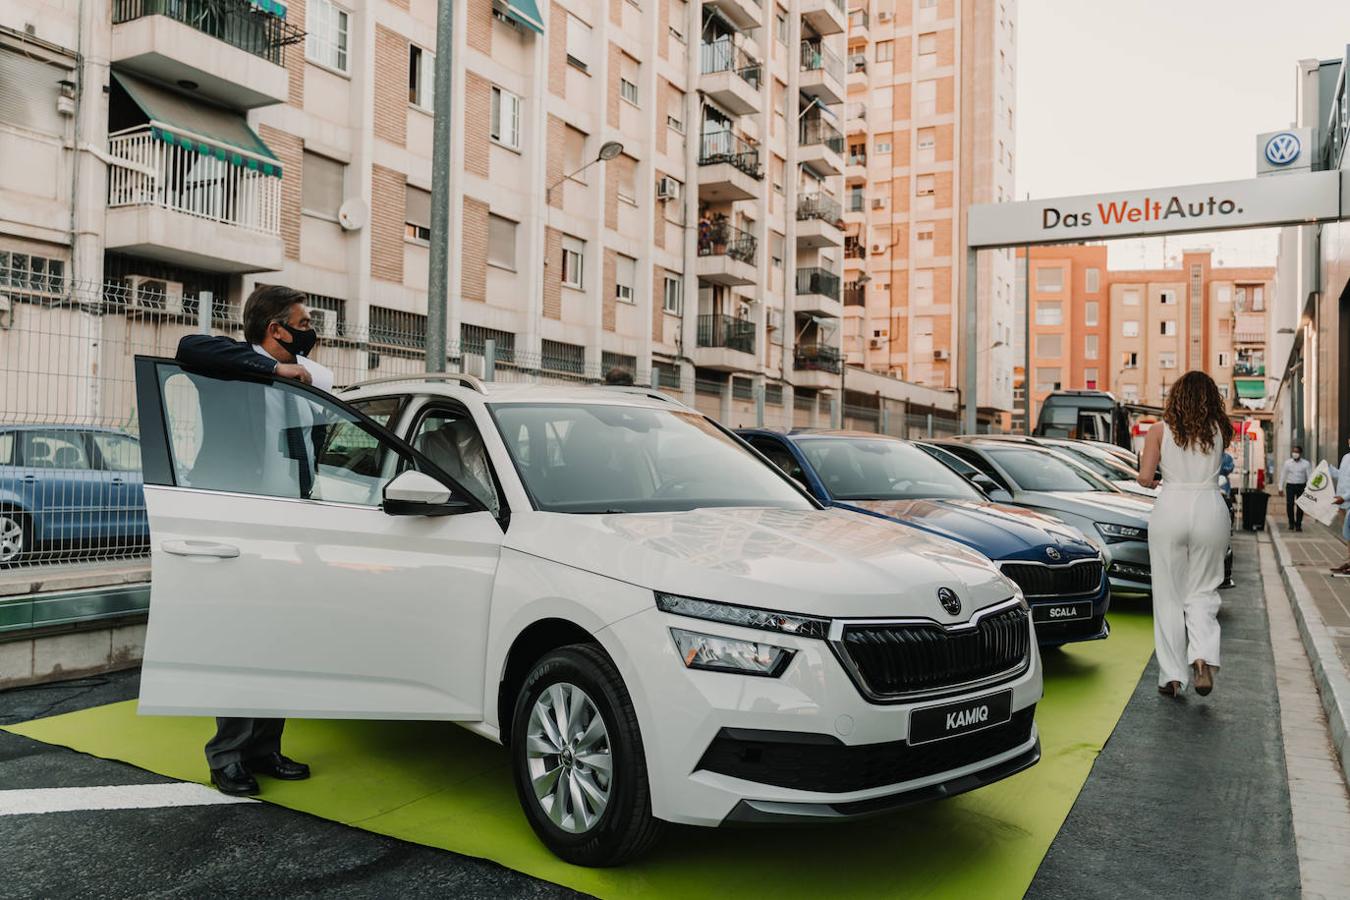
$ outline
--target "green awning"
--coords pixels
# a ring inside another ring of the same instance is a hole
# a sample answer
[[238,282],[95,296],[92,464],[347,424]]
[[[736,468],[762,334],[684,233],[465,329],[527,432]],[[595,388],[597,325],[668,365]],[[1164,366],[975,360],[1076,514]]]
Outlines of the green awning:
[[274,177],[282,177],[282,167],[276,156],[249,126],[241,114],[177,93],[159,85],[115,71],[112,77],[148,119],[155,137],[164,142]]
[[1235,379],[1235,383],[1237,391],[1237,396],[1242,399],[1259,399],[1264,398],[1266,391],[1264,378],[1246,379]]
[[507,17],[539,34],[543,34],[544,28],[536,0],[498,0],[499,6]]
[[266,13],[268,13],[282,19],[286,18],[287,10],[286,5],[278,0],[249,0],[251,5]]

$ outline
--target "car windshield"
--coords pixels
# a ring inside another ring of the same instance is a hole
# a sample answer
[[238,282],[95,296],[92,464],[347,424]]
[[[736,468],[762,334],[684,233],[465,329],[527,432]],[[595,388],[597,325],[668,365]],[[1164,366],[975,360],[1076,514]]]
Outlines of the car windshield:
[[1060,491],[1073,492],[1106,491],[1112,490],[1109,486],[1077,467],[1051,453],[1038,450],[1015,448],[993,448],[986,451],[993,460],[1005,469],[1023,491]]
[[910,444],[895,440],[833,437],[802,438],[798,444],[811,466],[835,500],[899,500],[937,498],[984,499],[967,481],[926,453]]
[[1108,480],[1116,481],[1130,479],[1131,475],[1121,467],[1112,464],[1092,454],[1068,445],[1051,445],[1054,451],[1065,454],[1097,475]]
[[570,513],[626,513],[684,511],[705,507],[767,507],[811,509],[813,504],[776,469],[757,458],[702,415],[690,411],[607,404],[555,403],[492,404],[489,408],[522,480],[539,510]]

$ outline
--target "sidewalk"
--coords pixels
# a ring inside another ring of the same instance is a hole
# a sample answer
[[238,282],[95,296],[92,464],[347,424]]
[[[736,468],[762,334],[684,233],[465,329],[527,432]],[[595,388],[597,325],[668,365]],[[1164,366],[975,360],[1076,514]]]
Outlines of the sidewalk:
[[1342,770],[1350,781],[1350,616],[1350,578],[1333,578],[1328,569],[1345,561],[1348,555],[1338,528],[1332,529],[1305,517],[1303,532],[1292,532],[1285,523],[1282,509],[1272,502],[1267,525],[1276,548],[1281,574],[1290,594],[1295,618],[1312,666]]

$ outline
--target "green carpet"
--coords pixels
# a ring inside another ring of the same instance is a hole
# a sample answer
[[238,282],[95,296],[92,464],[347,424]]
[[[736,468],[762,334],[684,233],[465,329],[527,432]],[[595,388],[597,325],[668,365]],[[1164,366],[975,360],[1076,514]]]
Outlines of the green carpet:
[[[1046,653],[1046,696],[1037,714],[1043,746],[1043,761],[1027,772],[961,797],[848,824],[773,829],[731,830],[672,828],[652,855],[621,869],[590,870],[561,863],[537,842],[517,804],[502,748],[446,723],[292,721],[284,739],[287,753],[312,764],[316,775],[302,784],[264,781],[264,800],[381,834],[496,861],[511,868],[602,897],[789,896],[1022,897],[1133,690],[1152,650],[1151,618],[1145,613],[1124,609],[1112,613],[1113,635],[1107,640]],[[134,700],[13,726],[12,732],[185,780],[202,781],[207,776],[201,748],[214,729],[209,719],[136,717]]]

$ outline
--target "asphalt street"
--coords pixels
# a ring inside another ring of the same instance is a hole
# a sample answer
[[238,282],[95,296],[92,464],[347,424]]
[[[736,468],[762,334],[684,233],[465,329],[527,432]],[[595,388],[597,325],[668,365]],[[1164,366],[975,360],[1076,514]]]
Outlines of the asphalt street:
[[[1031,898],[1132,897],[1298,897],[1299,884],[1270,643],[1254,544],[1239,538],[1234,589],[1224,592],[1224,663],[1214,695],[1171,702],[1157,695],[1155,662],[1146,671],[1028,892]],[[132,896],[403,897],[424,896],[553,898],[578,894],[482,860],[409,844],[266,803],[0,815],[0,841],[5,861],[0,897]],[[170,779],[0,731],[0,789],[169,784]],[[135,697],[138,677],[132,673],[0,693],[0,725]]]

